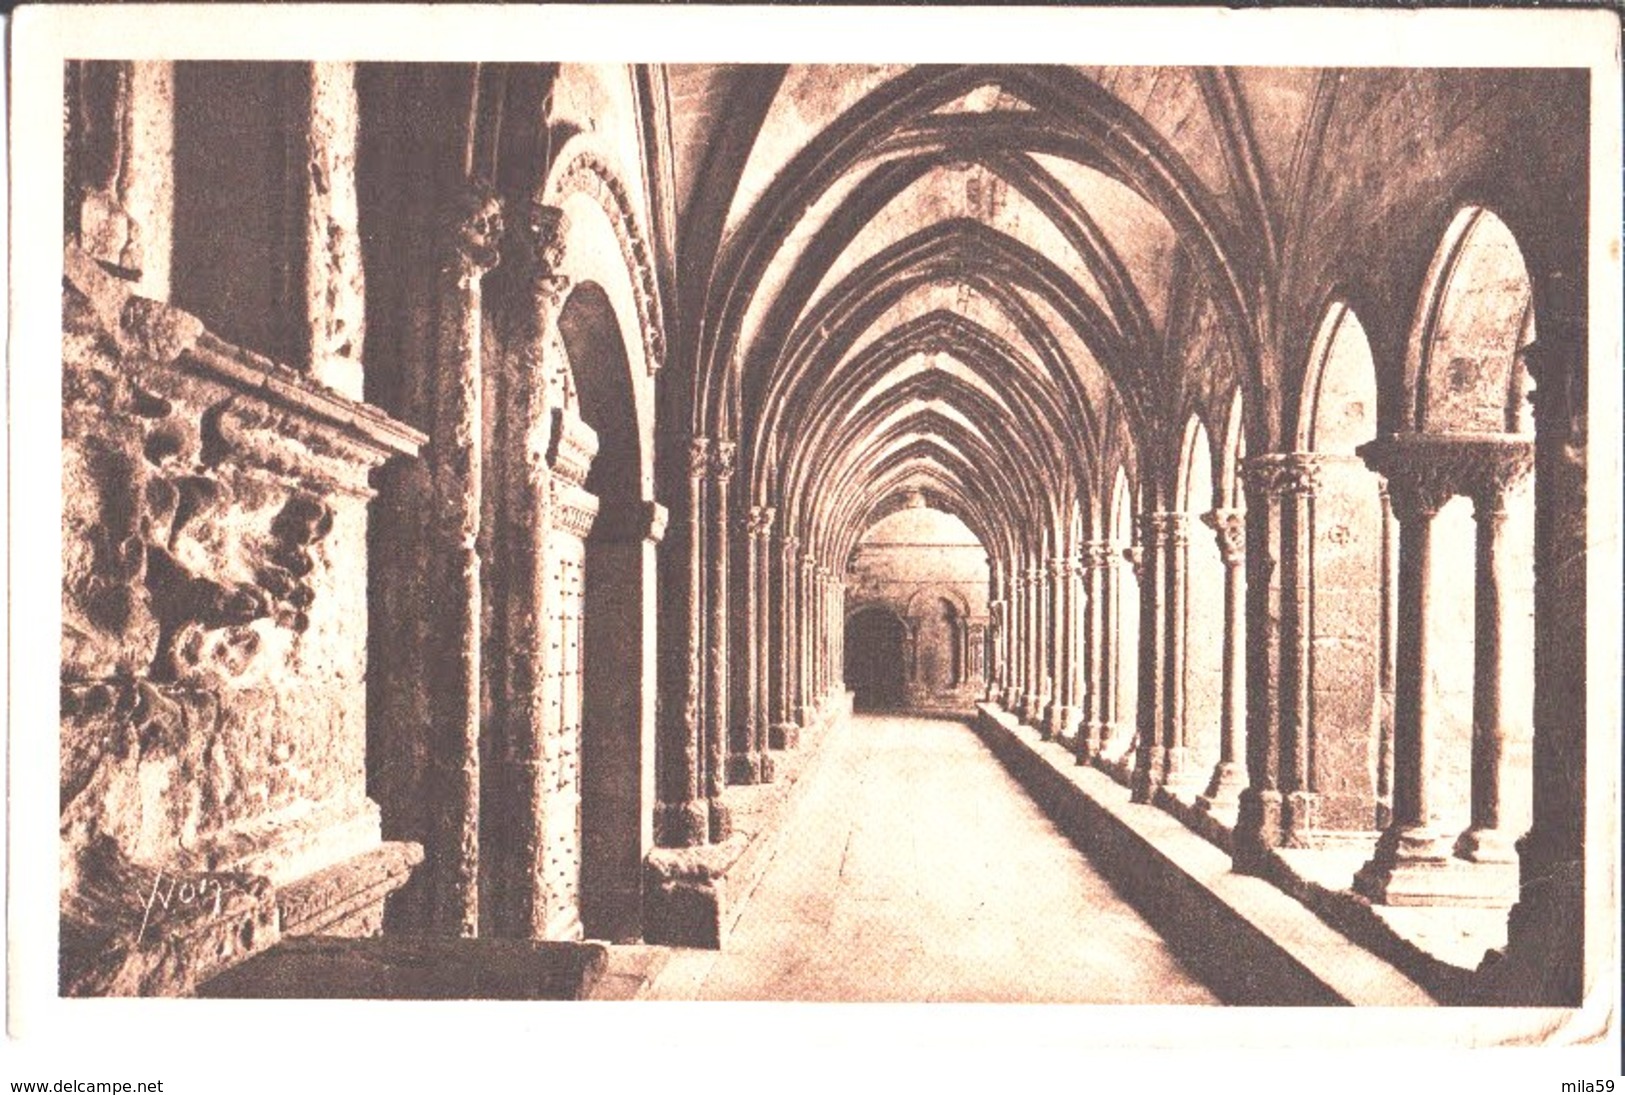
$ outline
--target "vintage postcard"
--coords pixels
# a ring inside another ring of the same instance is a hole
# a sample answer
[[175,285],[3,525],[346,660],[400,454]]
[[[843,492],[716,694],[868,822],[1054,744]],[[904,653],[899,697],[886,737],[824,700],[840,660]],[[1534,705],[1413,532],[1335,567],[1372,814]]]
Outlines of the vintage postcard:
[[721,1083],[927,1057],[903,1082],[1051,1082],[1090,1059],[1107,1087],[1244,1075],[1286,1050],[1315,1050],[1314,1088],[1365,1089],[1381,1050],[1391,1075],[1512,1079],[1534,1091],[1609,1091],[1619,1070],[1620,80],[1617,19],[1608,12],[118,5],[23,7],[11,24],[8,1004],[13,1090],[428,1090],[522,1074],[534,1082]]

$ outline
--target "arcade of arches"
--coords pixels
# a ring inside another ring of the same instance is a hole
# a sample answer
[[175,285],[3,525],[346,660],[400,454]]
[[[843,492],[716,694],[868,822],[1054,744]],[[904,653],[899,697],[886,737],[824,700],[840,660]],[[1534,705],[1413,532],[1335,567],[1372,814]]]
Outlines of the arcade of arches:
[[[80,62],[67,71],[61,850],[64,993],[180,993],[313,939],[378,937],[511,957],[515,940],[720,945],[821,740],[859,708],[954,714],[974,724],[1048,810],[1073,813],[1080,849],[1155,815],[1242,879],[1263,879],[1443,1001],[1578,1003],[1585,978],[1584,871],[1588,83],[1582,71]],[[124,900],[166,876],[189,889],[156,909]],[[1150,842],[1130,880],[1179,869]]]

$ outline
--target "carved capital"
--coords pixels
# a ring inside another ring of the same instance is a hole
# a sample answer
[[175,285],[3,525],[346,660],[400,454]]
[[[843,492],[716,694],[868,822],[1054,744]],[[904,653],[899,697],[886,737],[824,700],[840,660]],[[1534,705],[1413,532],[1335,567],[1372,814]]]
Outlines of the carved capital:
[[1137,579],[1142,576],[1144,559],[1144,548],[1138,545],[1132,545],[1122,550],[1122,558],[1129,563]]
[[1246,489],[1257,498],[1311,497],[1319,490],[1325,458],[1323,454],[1307,452],[1261,454],[1247,459],[1242,467]]
[[1117,558],[1113,543],[1108,540],[1090,540],[1081,545],[1079,557],[1082,568],[1086,570],[1106,569],[1114,564]]
[[536,196],[526,203],[520,231],[515,234],[514,241],[515,249],[522,251],[528,273],[539,281],[551,281],[558,277],[557,272],[564,264],[568,221],[562,208],[544,203]]
[[1188,528],[1188,518],[1185,513],[1177,511],[1155,511],[1140,514],[1140,526],[1143,540],[1147,545],[1170,546],[1181,546],[1187,542]]
[[1222,559],[1227,566],[1239,565],[1245,558],[1245,511],[1237,509],[1217,509],[1201,515],[1201,521],[1215,532]]
[[711,460],[711,442],[709,438],[703,437],[695,437],[690,440],[689,457],[689,474],[691,479],[699,480],[707,474]]
[[710,472],[715,481],[725,482],[732,477],[736,467],[737,444],[729,441],[718,441],[713,445]]
[[771,533],[772,525],[776,510],[769,506],[751,506],[748,512],[747,521],[747,533],[752,537],[766,539]]
[[444,230],[449,252],[465,277],[477,277],[498,266],[504,230],[503,208],[500,195],[484,180],[470,180],[453,199],[446,214]]
[[1532,471],[1533,443],[1527,438],[1505,434],[1470,434],[1430,435],[1414,433],[1388,436],[1360,447],[1359,454],[1372,469],[1385,477],[1392,508],[1401,521],[1414,516],[1431,517],[1457,493],[1471,496],[1482,513],[1497,513],[1504,507],[1504,495]]

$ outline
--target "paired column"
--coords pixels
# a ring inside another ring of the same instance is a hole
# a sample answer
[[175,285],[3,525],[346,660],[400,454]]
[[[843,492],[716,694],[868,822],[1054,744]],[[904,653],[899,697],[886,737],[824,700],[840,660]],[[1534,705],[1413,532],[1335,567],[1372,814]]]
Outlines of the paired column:
[[747,602],[743,623],[741,710],[737,712],[728,765],[728,782],[735,785],[772,781],[772,760],[768,753],[770,618],[769,614],[771,565],[770,534],[774,510],[770,507],[752,505],[747,511],[744,530],[744,578]]
[[1155,515],[1163,527],[1163,564],[1166,570],[1164,606],[1166,613],[1164,626],[1163,684],[1165,695],[1162,715],[1163,769],[1160,775],[1160,786],[1171,789],[1180,786],[1190,778],[1185,720],[1186,632],[1188,561],[1188,517],[1184,512],[1170,511]]
[[797,648],[797,622],[800,610],[797,588],[799,541],[794,535],[782,532],[779,546],[777,587],[779,591],[777,619],[778,634],[774,649],[774,663],[777,686],[776,695],[775,721],[769,732],[769,744],[772,749],[794,748],[799,744],[798,703],[798,685],[794,655]]
[[1502,790],[1510,723],[1503,708],[1503,681],[1509,672],[1502,627],[1510,615],[1509,594],[1515,583],[1505,533],[1507,518],[1506,496],[1528,473],[1532,464],[1532,445],[1525,443],[1516,448],[1509,445],[1472,490],[1476,525],[1475,663],[1473,714],[1471,824],[1458,840],[1455,851],[1464,859],[1480,863],[1517,863],[1512,834],[1502,828]]
[[1076,610],[1074,588],[1078,566],[1069,558],[1061,554],[1048,560],[1048,596],[1050,605],[1048,639],[1051,693],[1042,728],[1045,737],[1070,742],[1075,734],[1078,715],[1075,694],[1076,659],[1073,644],[1073,623]]
[[1166,722],[1167,586],[1168,571],[1166,563],[1168,526],[1160,513],[1142,513],[1140,517],[1141,618],[1137,724],[1138,746],[1131,787],[1132,801],[1151,803],[1165,768],[1163,729]]
[[1220,756],[1207,788],[1199,800],[1199,806],[1211,813],[1234,810],[1247,783],[1242,740],[1246,715],[1245,672],[1245,513],[1237,509],[1218,509],[1203,515],[1202,519],[1215,533],[1225,571]]
[[[1529,471],[1530,442],[1522,439],[1403,435],[1367,444],[1360,453],[1387,480],[1391,505],[1399,523],[1399,619],[1394,727],[1394,792],[1392,818],[1370,862],[1356,876],[1355,889],[1375,902],[1389,904],[1510,904],[1516,893],[1516,874],[1507,836],[1500,828],[1500,800],[1506,727],[1500,704],[1504,662],[1501,633],[1509,584],[1503,533],[1505,492]],[[1438,737],[1430,685],[1430,633],[1435,624],[1431,585],[1433,522],[1438,512],[1456,492],[1473,495],[1477,509],[1474,723],[1470,828],[1454,842],[1435,827],[1435,789],[1431,782]]]
[[1098,540],[1085,543],[1081,555],[1086,609],[1083,620],[1084,679],[1081,709],[1081,720],[1076,751],[1081,764],[1100,753],[1106,741],[1111,714],[1109,710],[1108,653],[1113,639],[1107,630],[1107,591],[1114,554],[1110,541]]
[[1279,846],[1299,846],[1311,842],[1316,823],[1316,801],[1311,789],[1308,730],[1310,681],[1310,571],[1313,498],[1319,487],[1320,458],[1314,453],[1271,453],[1250,457],[1244,469],[1248,497],[1244,549],[1247,656],[1242,670],[1247,680],[1245,711],[1246,788],[1240,792],[1234,857],[1238,870],[1257,869],[1266,850]]

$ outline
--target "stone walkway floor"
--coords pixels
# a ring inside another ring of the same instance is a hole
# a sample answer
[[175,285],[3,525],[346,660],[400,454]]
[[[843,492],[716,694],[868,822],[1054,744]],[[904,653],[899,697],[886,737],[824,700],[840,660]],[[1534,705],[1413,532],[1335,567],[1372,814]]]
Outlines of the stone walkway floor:
[[935,719],[859,716],[831,730],[765,873],[722,952],[675,951],[645,994],[648,999],[1037,1002],[1195,1004],[1218,1003],[1214,995],[1183,970],[1156,932],[1122,900],[1043,814],[965,723]]

